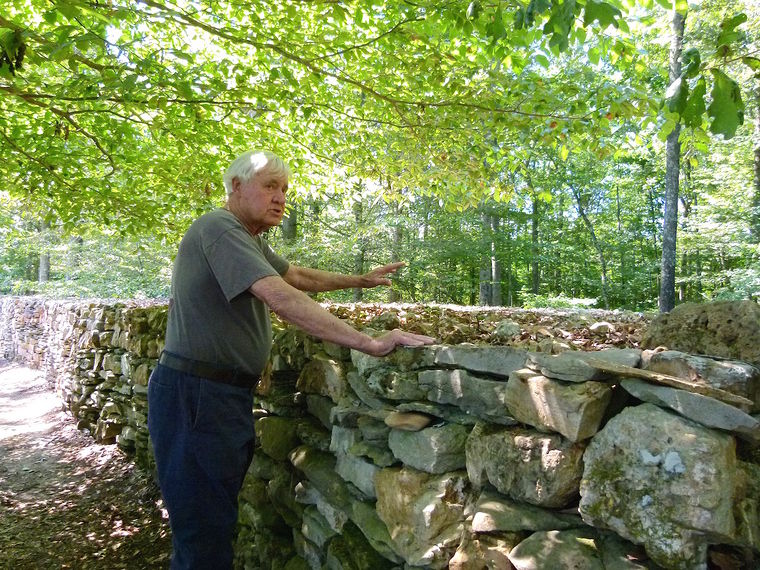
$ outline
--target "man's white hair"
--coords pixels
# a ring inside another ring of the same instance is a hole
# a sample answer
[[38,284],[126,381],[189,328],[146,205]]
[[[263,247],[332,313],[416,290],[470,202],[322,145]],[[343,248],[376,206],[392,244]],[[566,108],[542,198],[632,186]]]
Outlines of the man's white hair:
[[256,151],[247,151],[236,158],[231,164],[223,176],[223,182],[228,196],[233,192],[232,182],[235,177],[242,183],[247,183],[256,173],[263,172],[279,177],[288,178],[290,174],[290,170],[286,163],[278,156],[270,151]]

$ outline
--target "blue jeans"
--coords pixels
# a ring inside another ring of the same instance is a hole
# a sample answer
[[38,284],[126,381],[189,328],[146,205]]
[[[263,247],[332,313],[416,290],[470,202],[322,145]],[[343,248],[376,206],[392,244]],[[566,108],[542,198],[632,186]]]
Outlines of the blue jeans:
[[237,498],[252,457],[254,444],[253,390],[203,379],[159,364],[151,375],[148,390],[148,427],[154,449],[160,487],[169,516],[173,543],[171,570],[223,570],[232,568],[232,541],[237,519]]

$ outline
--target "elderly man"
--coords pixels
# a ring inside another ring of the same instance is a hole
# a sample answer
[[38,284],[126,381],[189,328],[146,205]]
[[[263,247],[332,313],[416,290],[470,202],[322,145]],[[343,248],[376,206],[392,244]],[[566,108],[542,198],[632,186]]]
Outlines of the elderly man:
[[224,208],[205,214],[193,223],[181,241],[174,266],[166,345],[149,382],[149,431],[154,448],[159,481],[173,532],[172,569],[224,569],[232,566],[232,538],[237,516],[237,496],[252,456],[254,440],[251,393],[269,356],[271,341],[269,310],[313,335],[376,356],[387,354],[399,345],[418,346],[434,342],[430,337],[395,330],[373,339],[333,316],[304,293],[391,284],[387,276],[404,264],[395,263],[381,267],[362,275],[346,275],[294,266],[275,253],[260,236],[264,231],[280,223],[285,210],[289,171],[281,159],[270,152],[246,152],[233,162],[223,177],[228,199]]

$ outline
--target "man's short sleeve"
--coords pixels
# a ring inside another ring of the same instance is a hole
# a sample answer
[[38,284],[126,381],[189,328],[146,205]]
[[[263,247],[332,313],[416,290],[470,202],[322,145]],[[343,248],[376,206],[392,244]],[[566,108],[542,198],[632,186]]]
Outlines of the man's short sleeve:
[[210,268],[223,292],[225,298],[229,301],[248,290],[252,284],[264,277],[281,275],[273,264],[265,253],[265,249],[270,251],[275,264],[280,265],[284,263],[287,270],[287,262],[275,253],[259,239],[253,237],[241,228],[232,228],[222,233],[211,243],[203,246],[204,253]]
[[271,265],[280,275],[284,275],[287,271],[289,267],[289,262],[279,255],[271,248],[267,242],[262,239],[261,242],[263,253]]

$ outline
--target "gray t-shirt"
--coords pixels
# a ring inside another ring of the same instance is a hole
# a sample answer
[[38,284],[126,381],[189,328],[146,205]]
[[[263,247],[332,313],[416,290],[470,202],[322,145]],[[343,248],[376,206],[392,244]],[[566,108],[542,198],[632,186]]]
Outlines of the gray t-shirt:
[[172,281],[172,301],[169,312],[166,339],[166,350],[181,356],[256,375],[261,373],[268,358],[271,346],[271,325],[268,307],[247,290],[253,283],[264,277],[284,274],[289,266],[287,261],[275,253],[260,236],[252,236],[231,212],[219,209],[202,216],[191,225],[181,242],[174,265]]

